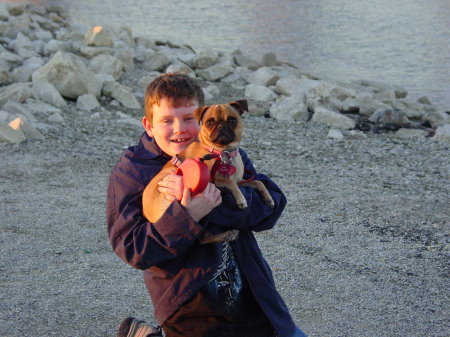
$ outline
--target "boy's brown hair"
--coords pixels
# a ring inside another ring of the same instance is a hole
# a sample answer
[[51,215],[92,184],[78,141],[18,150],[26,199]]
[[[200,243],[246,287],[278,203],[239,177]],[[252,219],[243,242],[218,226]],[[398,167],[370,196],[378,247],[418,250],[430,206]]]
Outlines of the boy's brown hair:
[[186,103],[186,101],[195,101],[199,107],[204,105],[204,94],[202,89],[197,82],[186,74],[178,73],[167,73],[159,76],[152,81],[146,88],[144,99],[144,113],[148,120],[152,123],[153,113],[153,105],[155,104],[159,105],[162,99],[165,98],[171,106],[178,107]]

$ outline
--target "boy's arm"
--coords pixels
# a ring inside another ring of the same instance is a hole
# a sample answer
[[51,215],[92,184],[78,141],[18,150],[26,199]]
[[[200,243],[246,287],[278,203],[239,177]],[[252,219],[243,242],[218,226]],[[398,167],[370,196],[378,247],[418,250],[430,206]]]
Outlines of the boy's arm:
[[159,220],[154,223],[150,223],[142,215],[142,195],[145,185],[138,179],[116,167],[112,171],[109,182],[107,196],[107,220],[109,239],[116,254],[127,263],[138,269],[146,269],[178,257],[185,253],[206,228],[193,220],[179,202],[174,201]]
[[273,228],[276,222],[281,215],[287,203],[286,197],[276,184],[264,174],[257,174],[252,163],[244,150],[239,149],[244,165],[245,169],[250,171],[254,174],[254,178],[263,182],[273,199],[275,204],[273,208],[266,205],[256,190],[247,186],[241,186],[239,187],[246,199],[248,204],[247,208],[242,210],[237,207],[235,199],[228,190],[224,190],[222,194],[222,204],[214,209],[206,218],[209,226],[219,226],[230,227],[234,229],[254,231],[261,231]]

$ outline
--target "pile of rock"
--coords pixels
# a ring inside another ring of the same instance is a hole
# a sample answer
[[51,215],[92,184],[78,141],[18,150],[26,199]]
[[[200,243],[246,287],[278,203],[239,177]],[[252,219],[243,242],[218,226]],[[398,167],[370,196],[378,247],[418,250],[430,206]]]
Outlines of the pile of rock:
[[[295,66],[278,60],[274,53],[268,53],[259,61],[251,59],[238,50],[230,54],[207,50],[198,53],[188,46],[180,46],[146,37],[134,37],[129,27],[114,29],[98,26],[85,30],[70,24],[62,9],[57,6],[39,7],[29,4],[12,5],[0,4],[0,136],[0,142],[19,143],[27,139],[45,138],[45,133],[50,127],[64,122],[64,114],[68,105],[75,105],[79,111],[88,111],[97,116],[107,110],[107,104],[120,107],[125,111],[142,109],[143,88],[156,76],[164,72],[184,72],[199,79],[204,87],[206,96],[209,100],[221,94],[220,88],[228,86],[241,91],[252,104],[254,112],[282,120],[322,123],[333,129],[329,136],[335,138],[343,138],[342,131],[376,125],[394,126],[402,136],[421,137],[433,133],[437,139],[449,141],[449,116],[444,112],[440,112],[425,96],[416,101],[407,98],[407,92],[401,88],[368,81],[345,83],[324,81],[301,71]],[[127,119],[138,126],[139,122],[122,113],[118,113],[119,118]]]

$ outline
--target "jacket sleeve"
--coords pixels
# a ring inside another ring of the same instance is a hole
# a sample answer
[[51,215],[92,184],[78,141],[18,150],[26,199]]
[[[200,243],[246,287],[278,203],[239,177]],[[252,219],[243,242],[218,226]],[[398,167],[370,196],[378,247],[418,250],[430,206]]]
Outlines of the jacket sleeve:
[[110,175],[107,194],[107,217],[108,235],[114,251],[119,257],[132,266],[139,269],[146,269],[155,265],[159,265],[183,255],[197,239],[205,228],[191,218],[182,206],[176,200],[172,203],[160,219],[154,223],[148,222],[144,217],[142,211],[142,194],[146,185],[130,173],[116,167]]
[[247,200],[248,206],[246,209],[239,209],[236,205],[236,201],[230,192],[224,189],[222,195],[222,204],[213,210],[207,217],[207,225],[212,226],[227,227],[235,229],[253,231],[261,231],[273,228],[276,222],[281,215],[286,205],[287,201],[285,196],[278,186],[269,178],[265,175],[256,172],[252,163],[244,150],[240,149],[240,153],[246,170],[252,172],[255,180],[259,180],[263,182],[273,199],[275,204],[274,209],[265,204],[257,191],[250,187],[246,186],[240,186],[239,188]]

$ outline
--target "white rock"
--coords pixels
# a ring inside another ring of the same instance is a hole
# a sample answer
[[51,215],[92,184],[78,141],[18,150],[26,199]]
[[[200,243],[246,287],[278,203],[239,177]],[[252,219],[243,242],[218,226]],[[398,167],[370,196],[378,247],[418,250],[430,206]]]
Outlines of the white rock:
[[90,111],[96,109],[100,107],[100,105],[96,97],[90,94],[86,94],[78,97],[76,105],[77,109],[78,109],[86,111]]
[[209,49],[203,51],[197,56],[193,59],[193,63],[195,68],[198,69],[204,69],[212,66],[216,64],[218,60],[218,54],[216,51]]
[[37,70],[41,66],[37,65],[23,65],[15,68],[11,74],[14,82],[23,82],[25,83],[31,81],[31,76],[33,72]]
[[345,130],[346,129],[353,129],[357,123],[352,119],[339,113],[333,111],[322,106],[315,107],[314,113],[312,117],[312,121],[316,123],[325,124],[331,127]]
[[407,95],[407,91],[401,87],[399,86],[384,83],[375,81],[361,80],[359,80],[351,82],[362,86],[374,88],[374,92],[382,92],[389,91],[394,93],[394,99],[397,98],[405,98]]
[[425,114],[425,110],[423,106],[421,104],[409,99],[398,99],[393,102],[393,107],[402,111],[408,118],[419,119],[423,118]]
[[257,70],[251,73],[246,79],[249,83],[254,84],[263,85],[267,87],[275,85],[280,78],[280,76],[274,71],[267,67],[262,67]]
[[424,96],[420,97],[418,100],[417,98],[417,102],[425,105],[432,105],[431,101],[430,100],[427,96]]
[[48,117],[48,121],[56,123],[64,123],[64,119],[61,115],[61,114],[57,112]]
[[146,49],[151,49],[156,51],[158,48],[154,41],[146,37],[136,37],[135,39],[137,47],[135,48],[137,48],[140,46]]
[[427,132],[425,130],[417,129],[401,128],[397,130],[396,135],[397,137],[402,138],[424,138],[427,134]]
[[48,63],[33,73],[32,78],[34,82],[45,80],[54,85],[61,95],[68,98],[76,98],[84,94],[90,93],[97,97],[101,96],[100,95],[102,83],[86,67],[82,60],[74,54],[58,51],[50,60]]
[[45,119],[52,114],[61,112],[61,110],[52,105],[43,102],[38,100],[32,99],[31,98],[26,100],[26,104],[24,104],[24,106],[33,116],[37,116],[40,118]]
[[450,143],[450,124],[444,124],[446,125],[439,126],[436,130],[435,136],[431,139],[438,141]]
[[11,101],[8,101],[3,107],[4,109],[10,113],[15,117],[23,117],[28,121],[31,123],[36,123],[37,121],[33,113],[30,112],[27,105]]
[[0,3],[0,20],[7,20],[9,18],[10,14],[8,8],[8,4],[6,3]]
[[338,87],[334,87],[330,92],[330,95],[342,101],[343,101],[349,98],[355,98],[356,96],[355,92],[354,91],[343,87],[337,86]]
[[239,66],[247,68],[251,70],[255,70],[259,68],[261,66],[257,61],[250,58],[244,55],[240,49],[234,51],[231,55],[233,56],[234,60],[235,63]]
[[117,57],[110,55],[106,54],[102,54],[93,58],[91,61],[88,69],[93,72],[97,74],[108,74],[112,76],[115,80],[119,80],[122,76],[124,67],[124,64]]
[[16,131],[19,130],[24,134],[27,139],[41,139],[45,138],[42,135],[32,124],[28,122],[24,119],[20,117],[18,117],[9,123],[9,126]]
[[189,76],[194,78],[197,76],[196,75],[195,71],[185,64],[179,61],[170,65],[169,65],[165,71],[167,73],[171,73],[175,72],[182,73],[189,75]]
[[391,124],[400,126],[409,122],[408,118],[404,115],[404,113],[398,110],[394,109],[377,109],[372,115],[369,119],[369,121],[377,123]]
[[8,124],[2,123],[0,121],[0,142],[4,142],[17,144],[22,142],[26,140],[25,136],[21,130],[15,130],[11,128]]
[[21,103],[25,102],[25,100],[35,95],[34,94],[29,84],[21,83],[15,83],[5,87],[0,88],[0,106],[3,106],[6,102],[11,101]]
[[217,81],[231,73],[232,71],[233,70],[231,66],[224,64],[217,64],[215,65],[205,69],[200,69],[196,70],[197,74],[204,79],[210,81]]
[[272,101],[276,99],[277,95],[271,90],[265,86],[264,85],[256,84],[248,84],[250,85],[246,86],[245,93],[245,97],[250,100],[261,102],[268,101]]
[[134,59],[134,50],[132,49],[121,49],[117,51],[115,55],[123,64],[125,69],[133,69],[135,68]]
[[328,133],[327,135],[327,139],[328,138],[340,141],[344,139],[344,135],[343,134],[339,129],[331,128]]
[[108,47],[112,47],[114,42],[114,36],[113,32],[109,28],[101,26],[95,26],[90,28],[86,34],[84,42],[87,46]]
[[56,107],[60,108],[64,108],[67,104],[56,88],[50,83],[44,80],[40,80],[42,81],[35,82],[32,87],[36,95],[40,100],[48,103]]
[[132,109],[141,109],[141,106],[132,92],[131,88],[127,87],[116,82],[107,82],[102,89],[104,94],[113,98],[117,100],[121,104],[126,107]]
[[298,88],[302,86],[302,80],[299,78],[295,76],[286,76],[288,77],[283,77],[279,79],[276,83],[275,90],[277,94],[283,95],[290,96],[297,92]]
[[425,116],[424,115],[423,120],[429,122],[433,128],[436,128],[440,126],[443,126],[449,123],[449,115],[444,112],[430,110],[432,111],[427,112]]
[[145,56],[144,67],[145,69],[153,71],[162,71],[169,65],[170,61],[170,60],[167,56],[162,53],[156,52],[157,53],[148,54]]
[[22,48],[34,50],[34,47],[30,39],[26,36],[19,32],[16,39],[12,42],[10,47],[16,51],[16,53],[18,52],[20,48]]
[[283,97],[273,103],[269,111],[271,117],[277,119],[277,120],[300,121],[306,122],[309,118],[308,110],[303,97],[299,96],[291,96],[287,97],[283,96]]
[[0,58],[10,63],[17,64],[21,63],[23,59],[19,56],[10,52],[6,51],[2,51],[0,54]]
[[270,52],[265,54],[262,56],[262,60],[261,62],[264,66],[271,67],[276,66],[278,62],[277,57],[274,53]]
[[53,37],[52,33],[46,30],[40,29],[36,29],[35,32],[36,37],[40,40],[46,42],[52,41]]
[[4,110],[0,110],[0,122],[5,123],[9,123],[13,118],[13,116],[8,112]]
[[161,74],[158,72],[151,72],[151,73],[142,77],[138,80],[137,85],[141,88],[146,89],[149,84],[157,77]]

